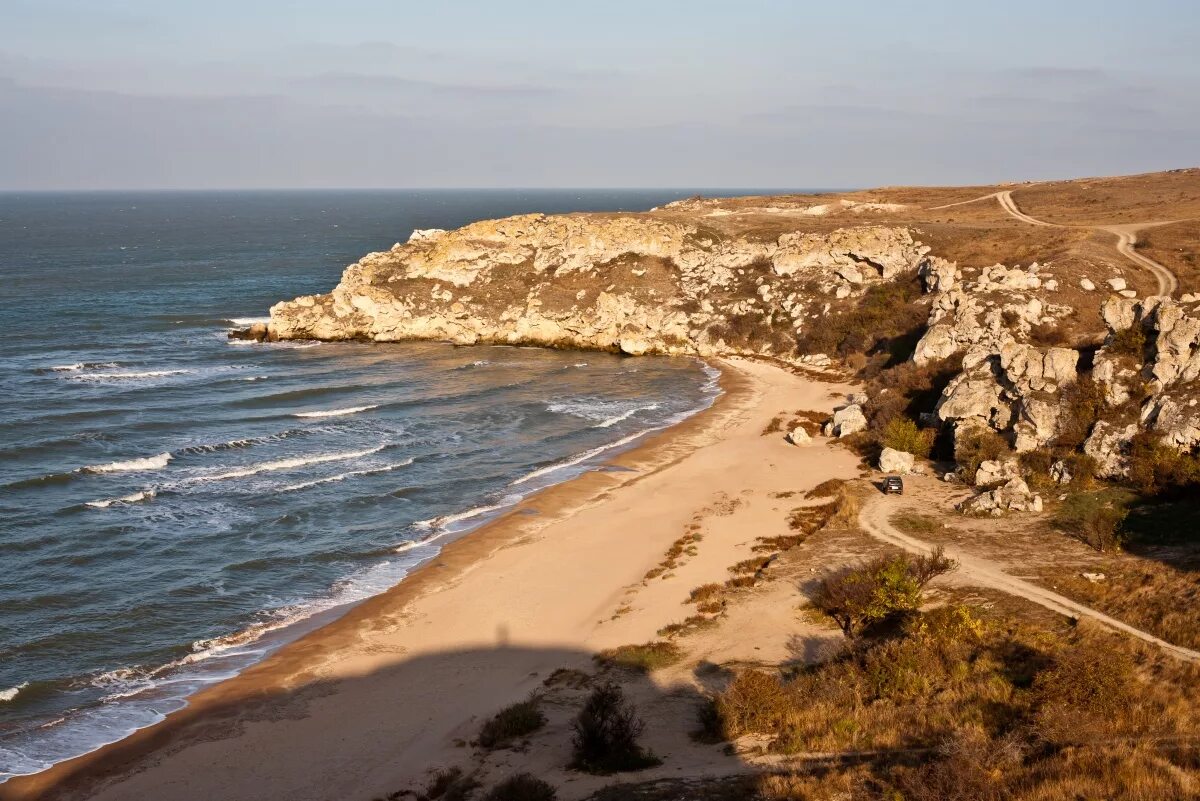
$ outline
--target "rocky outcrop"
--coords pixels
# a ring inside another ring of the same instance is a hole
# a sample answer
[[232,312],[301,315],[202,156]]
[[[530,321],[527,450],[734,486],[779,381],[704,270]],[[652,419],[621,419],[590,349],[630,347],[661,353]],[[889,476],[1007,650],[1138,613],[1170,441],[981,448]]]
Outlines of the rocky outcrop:
[[970,514],[983,514],[998,516],[1010,511],[1040,513],[1044,507],[1040,496],[1031,492],[1025,481],[1019,477],[1013,477],[1000,487],[983,492],[962,504],[961,510]]
[[272,307],[269,335],[281,339],[441,340],[457,343],[519,343],[648,354],[776,353],[789,351],[797,333],[822,312],[826,300],[860,295],[869,285],[921,268],[930,249],[914,240],[907,229],[881,226],[843,228],[826,233],[789,232],[767,241],[727,236],[693,225],[651,215],[531,215],[475,223],[453,231],[419,230],[407,242],[367,256],[347,268],[331,294],[304,296]]

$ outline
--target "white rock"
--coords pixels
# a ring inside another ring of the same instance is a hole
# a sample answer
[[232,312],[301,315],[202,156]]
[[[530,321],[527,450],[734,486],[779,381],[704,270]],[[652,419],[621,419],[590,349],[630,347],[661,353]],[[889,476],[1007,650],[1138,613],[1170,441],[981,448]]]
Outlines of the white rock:
[[1097,288],[1093,281],[1085,277],[1080,279],[1080,286],[1083,290],[1088,291],[1093,291]]
[[913,472],[915,458],[913,454],[891,448],[886,446],[882,451],[879,458],[879,470],[885,473],[896,474],[907,474]]
[[1127,298],[1132,299],[1137,297],[1137,291],[1130,289],[1123,289],[1118,292],[1121,296]]
[[856,404],[852,404],[835,411],[832,420],[826,424],[824,431],[825,435],[841,438],[865,429],[867,425],[867,421],[861,407]]
[[812,438],[803,426],[797,425],[791,429],[787,436],[787,440],[792,444],[798,446],[804,446],[812,444]]
[[443,237],[447,232],[445,229],[431,228],[429,229],[415,229],[410,236],[408,243],[430,242],[435,241]]

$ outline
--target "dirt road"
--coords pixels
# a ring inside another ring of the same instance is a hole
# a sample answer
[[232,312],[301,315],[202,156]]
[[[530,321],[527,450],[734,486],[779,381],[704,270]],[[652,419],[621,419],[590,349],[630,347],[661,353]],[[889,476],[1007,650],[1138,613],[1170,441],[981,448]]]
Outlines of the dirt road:
[[1116,251],[1139,267],[1148,271],[1156,278],[1158,295],[1173,296],[1179,289],[1178,279],[1168,268],[1136,251],[1135,247],[1138,232],[1146,228],[1167,224],[1172,221],[1167,221],[1106,226],[1082,226],[1057,224],[1035,218],[1021,211],[1012,194],[1012,190],[1005,190],[969,200],[930,208],[929,210],[939,210],[995,198],[1003,210],[1011,216],[1027,224],[1043,227],[1081,227],[1105,231],[1117,237]]
[[[1125,633],[1152,644],[1176,657],[1193,662],[1200,662],[1200,652],[1172,644],[1155,636],[1035,584],[1009,575],[996,562],[973,555],[955,547],[946,547],[944,553],[958,562],[957,577],[969,583],[997,590],[1020,597],[1071,618],[1090,618],[1111,629]],[[898,530],[891,523],[888,517],[897,510],[886,498],[875,497],[867,501],[860,514],[860,524],[871,536],[915,554],[930,553],[935,546]]]

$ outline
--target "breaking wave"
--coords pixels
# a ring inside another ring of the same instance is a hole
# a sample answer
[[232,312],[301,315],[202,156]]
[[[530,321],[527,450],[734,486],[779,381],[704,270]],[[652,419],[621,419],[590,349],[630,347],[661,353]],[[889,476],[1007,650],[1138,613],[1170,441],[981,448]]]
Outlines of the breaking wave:
[[384,444],[367,450],[326,454],[304,457],[296,457],[268,462],[222,473],[196,477],[194,481],[214,481],[245,477],[267,472],[293,469],[309,465],[360,458],[376,453],[386,448],[389,444]]
[[293,417],[304,418],[317,418],[341,416],[354,414],[373,409],[378,408],[378,404],[355,407],[350,407],[338,409],[315,411],[293,413]]
[[120,461],[84,467],[79,471],[90,473],[103,473],[137,471],[147,471],[165,468],[173,457],[171,453],[164,452],[155,456],[125,461]]
[[279,492],[286,492],[299,490],[327,483],[339,482],[352,477],[388,472],[412,464],[414,460],[410,458],[399,462],[379,467],[357,470],[287,486],[280,489]]
[[86,505],[93,508],[107,508],[115,504],[131,504],[151,500],[155,497],[156,493],[154,489],[149,489],[130,494],[119,498],[86,502]]
[[28,686],[28,682],[24,682],[16,686],[0,691],[0,703],[7,703],[13,701],[17,696],[21,690]]

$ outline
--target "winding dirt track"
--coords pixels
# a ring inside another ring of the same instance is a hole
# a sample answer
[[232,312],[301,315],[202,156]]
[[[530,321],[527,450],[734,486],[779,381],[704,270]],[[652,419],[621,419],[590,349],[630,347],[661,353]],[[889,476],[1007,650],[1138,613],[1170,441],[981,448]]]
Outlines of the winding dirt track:
[[1157,295],[1172,296],[1178,291],[1179,285],[1177,277],[1168,268],[1136,251],[1137,233],[1142,229],[1167,224],[1172,221],[1167,221],[1106,226],[1082,226],[1057,224],[1037,219],[1022,212],[1012,195],[1012,190],[1004,190],[968,200],[940,206],[932,207],[928,210],[939,210],[978,202],[995,198],[1003,210],[1011,216],[1027,224],[1044,227],[1066,228],[1073,227],[1082,227],[1105,231],[1117,237],[1116,251],[1139,267],[1148,271],[1155,277],[1158,285]]
[[[1011,576],[993,561],[966,553],[956,548],[947,547],[944,552],[959,564],[955,575],[972,584],[993,589],[1023,598],[1053,611],[1071,618],[1087,617],[1111,629],[1125,633],[1147,642],[1176,657],[1192,662],[1200,662],[1200,652],[1175,645],[1059,594],[1027,581]],[[860,524],[871,536],[915,554],[932,553],[934,545],[898,531],[887,518],[894,509],[883,498],[873,498],[865,503],[860,516]]]

